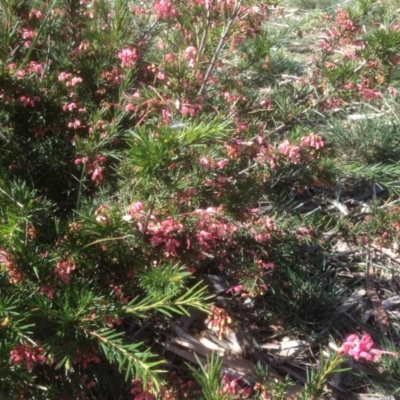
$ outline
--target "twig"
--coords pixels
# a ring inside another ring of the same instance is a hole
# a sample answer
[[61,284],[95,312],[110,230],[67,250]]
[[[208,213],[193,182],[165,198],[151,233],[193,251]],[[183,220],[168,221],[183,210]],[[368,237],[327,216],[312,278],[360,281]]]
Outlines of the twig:
[[371,259],[370,250],[368,253],[366,265],[366,288],[367,294],[371,301],[373,308],[373,313],[377,322],[382,330],[385,334],[389,333],[390,329],[390,324],[386,312],[378,295],[376,289],[374,282],[375,276]]
[[143,229],[143,236],[147,235],[146,234],[147,229],[152,213],[153,212],[156,200],[156,197],[154,196],[153,200],[150,207],[146,220],[145,225]]
[[382,253],[386,256],[390,258],[390,259],[398,264],[400,264],[400,257],[396,257],[390,250],[376,245],[374,244],[370,244],[370,245],[373,249]]
[[206,17],[207,21],[206,28],[203,33],[200,44],[198,46],[199,53],[198,56],[196,63],[198,63],[202,55],[203,55],[205,42],[210,28],[211,22],[211,15],[214,5],[214,1],[212,1],[208,8],[205,5],[206,11]]
[[236,6],[230,18],[221,35],[221,37],[207,70],[197,96],[201,96],[204,92],[207,83],[215,66],[217,60],[222,49],[226,42],[227,37],[232,26],[237,16],[239,10],[244,0],[239,0],[236,4]]

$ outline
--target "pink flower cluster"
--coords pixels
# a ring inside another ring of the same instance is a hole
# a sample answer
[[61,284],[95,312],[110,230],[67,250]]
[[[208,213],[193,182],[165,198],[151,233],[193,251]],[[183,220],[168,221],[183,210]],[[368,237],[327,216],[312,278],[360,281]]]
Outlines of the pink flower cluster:
[[158,19],[171,19],[177,16],[178,14],[177,10],[173,7],[173,5],[171,1],[163,0],[157,0],[154,4],[154,10],[156,11],[156,15]]
[[78,119],[73,119],[68,122],[68,127],[71,129],[78,129],[81,125],[81,121]]
[[24,46],[25,48],[29,48],[31,45],[36,35],[36,32],[33,30],[26,28],[22,28],[20,32],[20,34],[22,38],[24,41]]
[[228,334],[230,330],[230,326],[232,325],[232,319],[225,310],[225,309],[212,305],[210,308],[211,313],[205,322],[208,328],[218,333],[219,340],[221,340],[224,334]]
[[294,145],[290,143],[286,138],[278,146],[278,152],[285,156],[294,164],[299,164],[301,161],[302,151],[301,153],[302,147],[309,147],[317,149],[323,148],[325,144],[320,136],[313,133],[307,136],[303,136],[301,139],[300,146]]
[[181,103],[180,114],[183,115],[189,115],[192,117],[195,115],[198,110],[202,110],[202,105],[200,102],[196,103],[190,103],[188,99],[184,98],[182,104]]
[[35,107],[36,103],[41,101],[39,100],[41,100],[39,96],[35,96],[31,97],[24,95],[23,95],[18,98],[19,102],[24,106],[22,107],[27,107],[28,105],[32,107]]
[[62,109],[64,112],[68,111],[72,112],[72,111],[76,110],[80,113],[84,112],[85,110],[85,108],[79,105],[75,102],[74,101],[70,103],[64,103],[62,107]]
[[299,164],[301,160],[301,147],[296,145],[292,145],[287,139],[284,139],[278,146],[278,151],[285,156],[294,164]]
[[33,364],[36,363],[42,364],[46,361],[46,357],[42,355],[44,349],[40,347],[34,347],[29,344],[23,344],[15,347],[10,353],[10,363],[14,365],[18,365],[24,363],[25,363],[28,372],[31,372]]
[[14,76],[18,78],[22,78],[26,75],[36,74],[39,75],[43,72],[44,68],[44,64],[43,63],[39,63],[35,61],[30,61],[28,66],[25,69],[21,69],[17,70],[18,66],[14,63],[12,63],[8,65],[8,69],[9,71],[14,73]]
[[98,154],[94,159],[92,162],[88,162],[89,158],[87,157],[83,157],[75,159],[74,163],[77,165],[82,164],[86,164],[86,171],[90,176],[91,174],[91,179],[97,184],[95,185],[100,185],[104,180],[103,166],[102,165],[106,162],[106,158],[104,155]]
[[254,234],[254,238],[257,242],[264,243],[270,241],[272,237],[271,232],[276,231],[276,226],[274,222],[274,218],[270,216],[266,216],[268,217],[264,217],[257,219],[259,220],[254,221],[254,226],[258,228],[256,229],[252,228],[252,233]]
[[311,147],[317,149],[317,150],[325,146],[324,142],[320,136],[315,134],[309,134],[311,135],[301,137],[301,143],[300,141],[301,146]]
[[[199,209],[194,212],[199,215],[199,219],[196,225],[197,231],[195,236],[200,249],[200,253],[198,257],[199,260],[207,258],[213,253],[218,252],[219,244],[223,242],[225,246],[232,242],[233,237],[239,227],[225,220],[220,214],[221,209],[212,207],[205,209]],[[190,243],[188,243],[188,247],[190,247]]]
[[227,102],[231,104],[235,104],[239,102],[244,102],[246,101],[246,97],[242,95],[238,94],[234,94],[229,92],[230,91],[224,91],[226,92],[222,92],[221,95]]
[[39,293],[44,295],[50,300],[52,300],[53,299],[55,290],[54,287],[47,285],[43,285],[40,289]]
[[121,67],[124,68],[132,68],[135,64],[138,58],[137,54],[136,49],[126,48],[124,49],[118,53],[118,57],[121,61]]
[[240,384],[241,376],[233,378],[228,374],[225,374],[222,379],[222,394],[224,395],[228,395],[239,396],[238,398],[242,399],[243,398],[247,398],[251,393],[251,387],[247,385],[246,384],[243,388]]
[[190,67],[193,67],[195,64],[196,59],[197,51],[196,47],[192,46],[190,46],[186,48],[184,52],[184,57]]
[[382,354],[387,354],[396,357],[398,353],[380,350],[373,348],[374,344],[371,338],[368,334],[363,335],[361,340],[357,334],[352,334],[347,337],[342,345],[339,349],[339,353],[348,355],[357,360],[362,359],[369,361],[374,361],[379,360]]
[[[326,53],[330,53],[333,52],[334,48],[333,43],[332,45],[331,41],[325,39],[320,41],[319,40],[319,45],[320,49],[326,52]],[[302,79],[301,77],[300,80]]]
[[341,8],[340,8],[336,10],[336,13],[335,26],[341,31],[342,35],[350,36],[356,32],[357,32],[359,28],[357,27],[351,19],[348,12],[345,10]]
[[9,276],[9,282],[12,284],[18,284],[22,282],[23,280],[23,275],[19,268],[13,260],[11,256],[5,251],[1,249],[0,250],[0,264],[4,264],[6,269]]
[[382,99],[383,96],[382,95],[380,91],[378,90],[371,89],[367,87],[362,84],[357,84],[357,88],[362,95],[363,100],[366,101],[373,101],[378,99]]
[[65,285],[69,285],[70,281],[70,275],[72,271],[76,269],[76,264],[70,259],[60,259],[57,264],[55,269],[54,272],[58,277]]
[[221,169],[225,168],[228,162],[229,161],[225,159],[217,161],[216,161],[213,159],[209,159],[205,157],[201,157],[199,161],[201,166],[206,169],[215,169],[213,168]]
[[74,87],[79,83],[83,82],[83,79],[79,77],[72,77],[72,73],[62,72],[58,75],[58,79],[60,82],[64,82],[67,87]]
[[34,8],[32,8],[29,13],[29,18],[31,19],[36,18],[40,20],[43,20],[45,18],[45,14],[41,11]]
[[323,111],[327,110],[340,109],[342,108],[345,102],[344,101],[342,98],[329,97],[319,108],[319,111],[323,112]]
[[132,205],[129,210],[129,212],[130,216],[134,217],[135,216],[143,210],[143,203],[140,201],[138,201]]
[[153,248],[164,244],[165,250],[164,255],[168,257],[173,257],[177,256],[177,249],[181,246],[181,242],[176,239],[176,235],[184,231],[184,226],[173,218],[169,216],[165,220],[158,222],[156,217],[152,215],[149,216],[142,212],[143,208],[143,202],[138,201],[129,208],[129,213],[121,218],[126,221],[136,220],[138,229],[143,233],[145,233],[150,236],[150,244]]
[[158,246],[162,244],[165,246],[165,256],[169,257],[173,257],[177,256],[177,248],[181,246],[181,242],[173,237],[180,233],[184,230],[184,226],[180,223],[175,220],[171,217],[166,217],[168,218],[158,224],[155,220],[149,222],[146,233],[151,236],[150,241],[151,246],[154,247]]

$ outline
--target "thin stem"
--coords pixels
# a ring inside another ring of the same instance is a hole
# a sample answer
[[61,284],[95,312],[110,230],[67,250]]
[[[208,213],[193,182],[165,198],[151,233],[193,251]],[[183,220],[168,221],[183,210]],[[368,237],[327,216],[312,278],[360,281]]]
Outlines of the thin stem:
[[198,50],[199,50],[196,64],[198,64],[200,59],[204,52],[204,47],[207,36],[210,28],[211,20],[211,15],[214,5],[214,0],[213,0],[210,5],[211,6],[207,9],[206,7],[206,18],[207,22],[206,23],[206,27],[204,31],[199,45],[198,46]]
[[46,15],[38,31],[23,60],[19,68],[23,68],[29,60],[30,56],[34,49],[36,44],[40,37],[42,32],[44,29],[46,25],[47,21],[50,17],[52,11],[56,4],[57,4],[58,0],[53,0],[52,4],[48,10]]
[[146,234],[147,228],[153,211],[155,206],[156,198],[154,195],[152,202],[147,216],[145,225],[144,226],[143,232],[142,232],[144,237]]
[[221,37],[207,70],[203,80],[202,84],[198,93],[198,96],[201,96],[204,92],[205,88],[213,70],[215,67],[216,62],[222,49],[226,42],[229,33],[231,28],[235,21],[240,8],[244,0],[239,0],[236,4],[235,8],[230,18],[221,35]]

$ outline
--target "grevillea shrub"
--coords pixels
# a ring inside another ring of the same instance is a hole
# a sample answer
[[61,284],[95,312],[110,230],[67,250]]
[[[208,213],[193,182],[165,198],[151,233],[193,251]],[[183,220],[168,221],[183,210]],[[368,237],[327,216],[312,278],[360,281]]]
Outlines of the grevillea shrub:
[[[398,20],[364,33],[360,23],[345,10],[338,10],[332,21],[336,28],[323,40],[311,74],[278,88],[273,56],[280,39],[269,33],[268,26],[273,10],[268,3],[249,0],[205,0],[140,2],[132,0],[75,0],[29,1],[1,0],[0,13],[0,396],[18,399],[136,399],[175,398],[177,385],[186,396],[201,396],[190,380],[168,374],[161,347],[171,320],[196,308],[209,313],[208,324],[221,339],[235,325],[224,307],[213,305],[201,274],[223,274],[232,284],[224,294],[242,302],[264,300],[276,268],[289,261],[284,249],[288,242],[301,246],[317,235],[314,227],[300,221],[291,210],[272,206],[302,198],[311,186],[329,187],[345,172],[317,124],[304,123],[311,108],[318,117],[344,105],[352,99],[379,103],[386,94],[396,96],[396,81],[390,82],[392,70],[398,65],[400,36]],[[260,383],[251,388],[238,377],[223,376],[219,396],[236,398],[258,394],[268,399],[268,390]],[[358,51],[339,60],[330,59],[334,51],[344,43],[359,47]],[[346,72],[362,59],[352,75]],[[284,279],[281,286],[286,290],[291,285]],[[358,173],[355,168],[346,170],[349,175]],[[261,86],[274,88],[269,95]]]

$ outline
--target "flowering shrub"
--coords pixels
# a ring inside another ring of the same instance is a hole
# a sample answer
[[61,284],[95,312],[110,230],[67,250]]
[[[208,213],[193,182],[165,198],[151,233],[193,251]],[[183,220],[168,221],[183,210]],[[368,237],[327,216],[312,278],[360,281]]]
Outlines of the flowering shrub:
[[[308,276],[299,284],[285,268],[301,273],[321,269],[304,258],[304,248],[324,229],[332,229],[332,220],[319,205],[316,209],[321,222],[312,221],[309,211],[297,211],[312,198],[311,191],[332,188],[344,179],[362,174],[335,147],[322,120],[337,111],[344,112],[359,101],[378,108],[387,98],[396,99],[398,87],[394,72],[399,63],[400,23],[394,19],[389,23],[375,15],[364,30],[361,15],[339,8],[308,72],[286,84],[279,81],[286,72],[274,58],[281,39],[269,32],[273,17],[281,18],[279,8],[253,0],[207,0],[138,2],[133,0],[27,1],[3,0],[0,10],[0,228],[0,393],[13,393],[14,398],[42,399],[44,389],[48,398],[118,398],[149,399],[199,395],[200,389],[188,377],[178,377],[179,384],[168,388],[167,367],[159,347],[174,319],[196,309],[208,314],[202,321],[221,340],[236,329],[234,311],[226,309],[226,298],[241,307],[262,307],[251,314],[263,316],[258,321],[269,325],[270,306],[275,301],[288,308],[279,318],[306,313],[315,298],[326,300],[324,284],[300,297],[296,291],[313,281]],[[225,374],[214,381],[219,390],[209,392],[224,398],[270,397],[270,387],[258,382],[251,387],[240,378]],[[373,348],[370,338],[350,335],[340,351],[357,359],[374,360],[387,353]],[[228,283],[216,305],[201,278],[218,275]],[[324,316],[338,304],[328,300],[313,318]],[[395,220],[382,240],[398,235]],[[390,169],[385,176],[398,178],[398,169]],[[339,60],[335,55],[343,46],[349,49]],[[287,302],[276,301],[279,292]],[[363,178],[377,178],[366,172]]]

